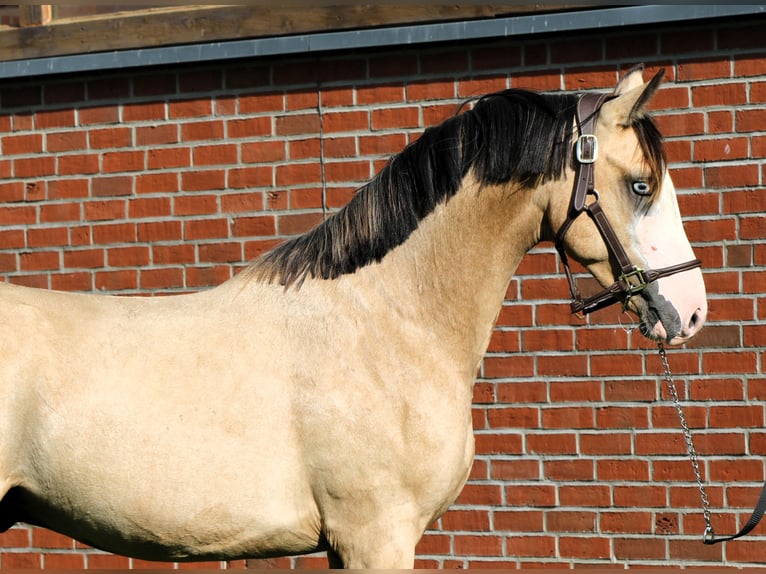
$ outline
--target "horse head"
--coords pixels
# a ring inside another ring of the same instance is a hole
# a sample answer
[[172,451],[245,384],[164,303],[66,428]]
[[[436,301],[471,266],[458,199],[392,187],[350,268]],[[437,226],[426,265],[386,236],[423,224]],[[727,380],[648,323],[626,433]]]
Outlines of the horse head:
[[[587,311],[621,300],[624,308],[638,314],[641,332],[647,337],[673,344],[683,344],[701,329],[707,314],[706,292],[702,275],[684,231],[673,183],[667,171],[661,137],[645,108],[661,83],[662,70],[648,83],[643,82],[641,66],[627,73],[610,96],[591,94],[581,99],[582,111],[578,106],[577,127],[580,131],[573,154],[573,177],[557,183],[549,202],[547,217],[551,229],[556,230],[556,242],[567,270],[574,300],[573,309]],[[587,268],[606,289],[601,296],[583,304],[566,261],[567,253]],[[587,212],[590,217],[578,217]]]

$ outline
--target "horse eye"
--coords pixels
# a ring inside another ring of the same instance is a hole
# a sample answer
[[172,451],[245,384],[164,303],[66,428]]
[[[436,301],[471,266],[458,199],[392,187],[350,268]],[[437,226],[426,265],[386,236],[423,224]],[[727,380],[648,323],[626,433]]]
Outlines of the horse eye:
[[651,186],[647,182],[643,181],[633,181],[632,186],[633,192],[637,194],[642,196],[646,196],[651,194]]

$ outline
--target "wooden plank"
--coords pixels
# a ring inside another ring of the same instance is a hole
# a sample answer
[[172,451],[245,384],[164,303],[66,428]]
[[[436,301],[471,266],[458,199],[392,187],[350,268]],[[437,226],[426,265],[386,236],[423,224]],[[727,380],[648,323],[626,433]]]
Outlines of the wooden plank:
[[[390,3],[333,5],[286,0],[281,7],[272,2],[249,5],[204,5],[142,10],[68,19],[54,20],[47,25],[0,29],[0,60],[12,60],[182,44],[374,27],[403,24],[482,18],[517,12],[541,11],[541,5],[489,5],[468,3],[440,4],[406,3],[402,0],[395,4]],[[550,6],[549,9],[561,10],[563,6]]]
[[52,5],[19,5],[19,18],[21,27],[46,25],[52,21]]

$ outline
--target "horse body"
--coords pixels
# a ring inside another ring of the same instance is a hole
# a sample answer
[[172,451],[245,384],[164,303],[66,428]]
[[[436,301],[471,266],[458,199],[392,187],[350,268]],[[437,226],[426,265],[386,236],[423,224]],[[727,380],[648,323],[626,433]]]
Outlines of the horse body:
[[[66,294],[0,285],[0,350],[0,497],[0,530],[19,520],[42,525],[112,552],[156,560],[229,559],[304,553],[327,548],[332,562],[349,567],[412,567],[415,545],[427,526],[454,502],[469,474],[473,456],[471,404],[473,382],[513,273],[525,253],[541,239],[552,238],[566,210],[568,178],[538,178],[534,185],[518,181],[488,182],[471,169],[462,174],[452,196],[422,211],[415,225],[375,260],[345,265],[343,273],[317,267],[290,281],[278,281],[290,264],[279,269],[274,260],[261,262],[215,289],[199,294],[149,299]],[[684,302],[666,299],[662,285],[625,302],[645,319],[647,334],[659,333],[667,316],[679,316],[679,324],[662,335],[677,342],[693,335],[704,321],[704,291],[698,269],[688,273]],[[577,221],[566,238],[574,255],[607,285],[613,277],[609,257],[591,223]],[[633,256],[642,261],[641,219],[630,202],[603,198]],[[623,183],[634,164],[620,167],[621,152],[606,155]],[[676,205],[672,186],[664,186],[670,207]],[[383,225],[368,211],[369,228]],[[621,106],[629,111],[639,94]],[[605,140],[611,125],[600,127]]]

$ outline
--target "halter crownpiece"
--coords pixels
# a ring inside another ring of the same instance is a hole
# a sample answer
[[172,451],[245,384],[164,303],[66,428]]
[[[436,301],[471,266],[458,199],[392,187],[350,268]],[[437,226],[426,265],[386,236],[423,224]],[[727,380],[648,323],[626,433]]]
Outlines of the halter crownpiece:
[[[606,94],[586,93],[581,96],[577,104],[576,117],[578,132],[574,153],[576,161],[575,182],[567,218],[556,235],[555,246],[561,258],[568,282],[572,299],[570,306],[573,313],[587,314],[615,303],[621,303],[626,306],[630,298],[644,290],[650,283],[667,276],[701,267],[701,261],[697,259],[654,270],[645,270],[632,263],[599,203],[599,196],[594,185],[594,165],[598,157],[598,140],[594,133],[596,121],[601,105],[612,97]],[[564,245],[564,237],[575,219],[584,212],[588,214],[600,232],[609,253],[616,261],[620,268],[620,273],[613,284],[595,295],[585,298],[580,293],[570,268]],[[586,203],[588,197],[593,199]]]

